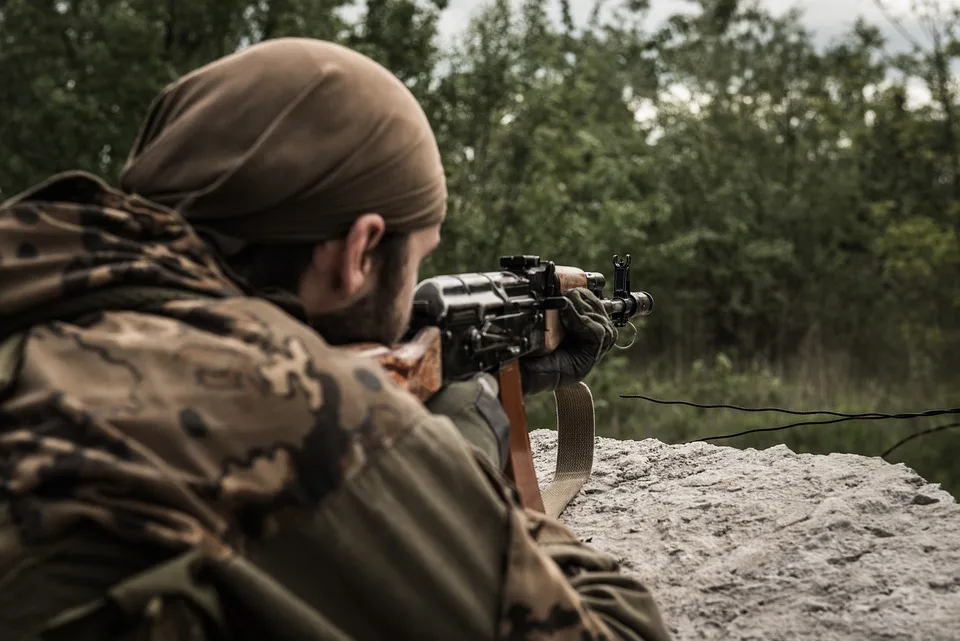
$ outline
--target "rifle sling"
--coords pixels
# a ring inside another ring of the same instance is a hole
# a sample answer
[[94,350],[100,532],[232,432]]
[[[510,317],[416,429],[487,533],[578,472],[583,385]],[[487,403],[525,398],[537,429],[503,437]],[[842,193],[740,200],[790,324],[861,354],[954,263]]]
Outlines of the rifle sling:
[[589,387],[583,381],[573,386],[557,389],[554,393],[557,417],[557,452],[554,477],[541,493],[534,464],[521,388],[518,364],[513,362],[500,369],[500,399],[510,421],[509,453],[505,473],[515,484],[522,507],[543,513],[557,519],[569,503],[578,493],[592,472],[595,432],[595,407]]
[[557,519],[569,503],[578,493],[592,472],[595,440],[595,408],[591,391],[585,383],[581,382],[573,386],[558,389],[554,393],[557,418],[557,452],[554,477],[541,495],[545,514]]

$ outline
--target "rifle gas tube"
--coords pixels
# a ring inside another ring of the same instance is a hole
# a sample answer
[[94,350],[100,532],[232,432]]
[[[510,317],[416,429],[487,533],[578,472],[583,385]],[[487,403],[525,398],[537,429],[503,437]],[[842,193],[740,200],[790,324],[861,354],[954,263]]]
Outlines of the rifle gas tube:
[[446,383],[466,379],[481,372],[497,373],[500,381],[500,397],[511,423],[510,454],[506,472],[517,486],[524,506],[557,516],[578,491],[592,470],[594,427],[593,397],[584,383],[556,391],[558,439],[557,469],[550,487],[541,495],[532,459],[518,360],[523,357],[548,353],[558,348],[564,337],[558,311],[567,303],[563,293],[583,286],[599,297],[617,329],[631,324],[633,318],[653,312],[653,299],[648,293],[630,291],[630,255],[613,257],[613,296],[603,299],[604,275],[541,260],[538,256],[508,256],[500,258],[501,271],[438,276],[422,281],[416,288],[408,341],[394,348],[368,348],[397,380],[424,401]]

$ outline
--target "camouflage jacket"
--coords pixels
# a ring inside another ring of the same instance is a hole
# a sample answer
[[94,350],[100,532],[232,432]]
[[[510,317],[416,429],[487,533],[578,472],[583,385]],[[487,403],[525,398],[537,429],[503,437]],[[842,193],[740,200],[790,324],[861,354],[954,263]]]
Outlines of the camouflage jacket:
[[[667,639],[655,605],[646,588],[620,573],[615,560],[584,545],[559,522],[520,509],[512,489],[459,434],[448,419],[430,414],[417,400],[394,385],[377,364],[331,347],[299,320],[263,298],[252,297],[227,276],[195,233],[177,213],[113,190],[92,175],[64,173],[5,203],[0,210],[0,325],[8,371],[0,398],[0,583],[10,595],[30,592],[15,587],[37,567],[17,561],[90,525],[118,550],[150,550],[150,558],[168,559],[191,549],[217,559],[245,558],[276,582],[330,631],[327,639]],[[44,320],[43,310],[57,303],[131,287],[176,293],[64,316],[62,311]],[[16,599],[0,599],[0,628],[16,617]],[[15,320],[34,317],[25,332],[15,333]],[[162,617],[154,606],[141,613],[145,619]]]

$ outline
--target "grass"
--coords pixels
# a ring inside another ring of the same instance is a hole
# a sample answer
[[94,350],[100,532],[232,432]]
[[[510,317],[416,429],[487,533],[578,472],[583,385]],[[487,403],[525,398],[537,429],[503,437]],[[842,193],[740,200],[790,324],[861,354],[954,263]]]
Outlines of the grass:
[[[882,380],[856,380],[835,363],[805,362],[790,368],[757,364],[738,366],[720,353],[708,361],[696,361],[683,369],[662,363],[633,364],[622,354],[611,354],[587,379],[596,400],[598,435],[624,439],[655,438],[667,443],[678,443],[709,436],[812,420],[832,420],[832,416],[793,416],[785,414],[661,405],[638,399],[622,399],[620,395],[638,394],[665,400],[683,400],[703,404],[728,404],[749,407],[776,407],[795,410],[827,410],[846,413],[905,413],[960,406],[958,387],[947,382],[906,385]],[[844,452],[876,457],[902,438],[927,428],[960,421],[960,414],[902,420],[853,420],[825,425],[808,425],[781,431],[759,433],[713,442],[733,447],[762,449],[782,443],[797,452],[819,453]],[[903,462],[932,483],[939,483],[956,497],[960,495],[960,429],[947,429],[907,442],[885,459],[893,463]],[[527,404],[531,428],[554,426],[555,416],[551,395],[531,398]]]

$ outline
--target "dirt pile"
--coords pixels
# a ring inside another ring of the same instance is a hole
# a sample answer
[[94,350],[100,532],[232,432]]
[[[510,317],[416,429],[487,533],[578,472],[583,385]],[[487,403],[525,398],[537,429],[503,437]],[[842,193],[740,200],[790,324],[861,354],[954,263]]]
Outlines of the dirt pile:
[[[772,641],[893,640],[960,641],[960,507],[952,496],[902,464],[892,465],[878,458],[842,454],[820,455],[797,454],[782,446],[760,451],[701,444],[667,445],[656,440],[624,441],[600,438],[597,445],[593,476],[561,516],[561,520],[598,548],[619,557],[629,571],[650,586],[677,641],[708,639]],[[555,431],[538,430],[531,433],[538,473],[543,482],[551,479],[556,452]]]

